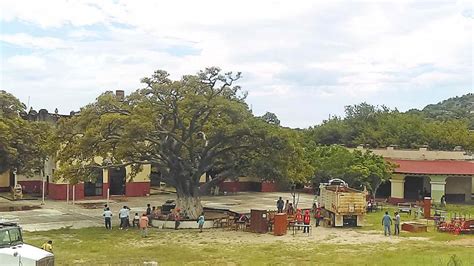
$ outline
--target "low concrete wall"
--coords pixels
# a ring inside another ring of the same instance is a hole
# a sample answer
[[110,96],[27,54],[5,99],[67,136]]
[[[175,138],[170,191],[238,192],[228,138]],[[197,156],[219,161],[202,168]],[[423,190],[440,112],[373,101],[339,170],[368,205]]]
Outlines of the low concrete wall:
[[[166,221],[162,220],[152,220],[152,225],[155,227],[169,229],[174,229],[175,223],[175,221],[171,220]],[[181,221],[179,228],[180,229],[199,229],[197,221],[193,220],[194,221]],[[212,228],[213,226],[213,220],[209,220],[204,222],[203,228]]]

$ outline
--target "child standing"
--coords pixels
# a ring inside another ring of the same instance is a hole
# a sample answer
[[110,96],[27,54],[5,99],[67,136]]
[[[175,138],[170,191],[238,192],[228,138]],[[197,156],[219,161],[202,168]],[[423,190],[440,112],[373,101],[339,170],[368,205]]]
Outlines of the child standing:
[[180,209],[178,208],[177,210],[176,208],[176,212],[174,216],[175,224],[175,230],[178,230],[178,226],[179,228],[181,218]]
[[148,231],[148,223],[149,221],[147,216],[145,212],[140,218],[139,223],[140,230],[142,238],[143,237],[147,237]]
[[199,228],[201,233],[203,231],[203,227],[205,220],[204,213],[202,213],[199,217],[197,223],[198,221]]
[[133,227],[137,226],[138,229],[139,226],[139,221],[140,217],[139,217],[138,213],[135,213],[134,219],[133,219],[132,223]]

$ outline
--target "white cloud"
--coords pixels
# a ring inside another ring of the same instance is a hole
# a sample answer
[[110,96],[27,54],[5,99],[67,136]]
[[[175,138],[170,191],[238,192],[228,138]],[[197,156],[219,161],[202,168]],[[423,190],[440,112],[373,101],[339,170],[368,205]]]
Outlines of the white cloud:
[[92,25],[96,23],[104,22],[107,18],[106,14],[104,13],[93,4],[97,1],[73,1],[53,0],[39,1],[17,0],[6,0],[1,2],[1,19],[5,21],[12,21],[16,19],[33,23],[45,28],[50,27],[59,27],[67,24],[71,24],[77,26]]
[[[469,87],[472,83],[472,18],[463,15],[469,6],[462,2],[443,1],[434,3],[422,1],[363,1],[355,3],[347,1],[186,1],[55,1],[0,1],[1,21],[41,27],[41,32],[11,32],[0,35],[0,40],[9,46],[10,53],[13,47],[30,48],[32,52],[2,54],[2,86],[11,90],[23,99],[28,95],[53,109],[58,106],[55,95],[62,95],[71,100],[59,102],[60,110],[69,111],[83,105],[105,90],[116,89],[132,90],[140,87],[139,79],[158,69],[167,69],[174,78],[214,65],[226,70],[243,71],[242,87],[249,92],[249,102],[257,109],[277,112],[284,124],[292,126],[306,126],[319,122],[319,107],[324,105],[324,113],[338,113],[345,104],[373,99],[380,100],[385,94],[403,90],[407,95],[418,90],[436,89],[439,84]],[[47,33],[55,30],[54,38]]]
[[46,66],[46,63],[44,59],[40,57],[36,56],[13,56],[7,59],[7,65],[11,68],[15,70],[23,71],[28,70],[44,70]]
[[66,46],[63,40],[57,38],[45,37],[34,37],[28,34],[22,33],[15,34],[4,34],[0,35],[0,41],[26,48],[50,49],[66,48]]

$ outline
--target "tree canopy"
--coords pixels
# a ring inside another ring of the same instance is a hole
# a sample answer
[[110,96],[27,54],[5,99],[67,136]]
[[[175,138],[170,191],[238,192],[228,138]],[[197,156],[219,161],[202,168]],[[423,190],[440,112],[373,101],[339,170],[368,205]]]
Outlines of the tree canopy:
[[426,145],[433,149],[446,150],[452,150],[457,146],[461,146],[467,150],[474,150],[474,133],[469,130],[469,120],[464,118],[436,120],[425,116],[421,113],[416,113],[412,111],[403,113],[396,110],[392,110],[384,106],[380,107],[364,103],[346,107],[346,114],[344,118],[337,117],[333,117],[319,125],[309,129],[307,135],[316,142],[327,145],[334,144],[341,144],[350,147],[358,146],[359,144],[368,145],[373,148],[382,147],[386,147],[390,145],[397,145],[401,148],[413,149]]
[[[278,127],[252,115],[245,101],[245,94],[233,83],[240,78],[240,73],[235,74],[229,73],[222,74],[218,68],[209,68],[194,75],[183,76],[180,80],[171,80],[165,71],[157,71],[150,77],[141,79],[145,86],[122,99],[110,92],[103,94],[94,102],[81,109],[79,114],[60,122],[57,140],[59,150],[58,157],[60,168],[58,174],[75,182],[82,181],[86,177],[90,178],[95,169],[130,165],[133,170],[130,178],[139,171],[143,164],[152,164],[160,170],[163,181],[177,189],[178,206],[191,217],[197,217],[202,209],[199,199],[200,194],[212,185],[226,178],[238,177],[244,175],[252,175],[267,179],[275,179],[295,176],[301,179],[300,171],[303,166],[296,161],[289,163],[286,156],[302,159],[302,150],[288,132],[284,132]],[[207,172],[214,178],[200,188],[200,177]],[[105,160],[97,160],[98,155]]]
[[351,151],[344,147],[338,145],[324,146],[314,146],[307,148],[306,153],[311,163],[314,167],[313,183],[317,185],[322,182],[326,182],[334,178],[340,178],[347,182],[349,186],[356,188],[363,189],[364,185],[374,196],[381,184],[389,179],[395,166],[385,160],[380,156],[374,154],[369,151],[365,151],[355,150]]
[[8,170],[13,170],[20,174],[31,176],[36,172],[43,171],[44,163],[48,155],[48,138],[51,126],[44,122],[30,121],[24,119],[26,106],[10,93],[0,90],[0,173],[4,172]]

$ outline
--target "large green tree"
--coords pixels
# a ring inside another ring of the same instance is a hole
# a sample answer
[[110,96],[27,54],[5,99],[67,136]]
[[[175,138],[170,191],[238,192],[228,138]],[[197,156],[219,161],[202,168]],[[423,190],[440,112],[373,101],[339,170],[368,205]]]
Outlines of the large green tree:
[[315,169],[314,174],[313,183],[317,186],[322,182],[326,182],[331,179],[336,178],[340,178],[347,182],[349,186],[361,189],[365,186],[374,196],[380,185],[389,179],[394,169],[394,165],[386,161],[380,156],[378,156],[368,151],[363,152],[359,150],[350,150],[344,147],[338,145],[324,146],[320,146],[310,145],[307,149],[307,155]]
[[29,121],[25,119],[26,111],[25,113],[26,106],[11,94],[3,90],[0,90],[0,173],[10,170],[15,171],[19,174],[23,174],[27,176],[31,176],[36,172],[41,172],[44,168],[44,163],[47,158],[49,149],[47,140],[51,130],[51,126],[47,123],[34,121]]
[[[157,167],[161,173],[163,181],[177,189],[177,205],[190,217],[196,218],[202,210],[200,195],[213,185],[227,178],[249,175],[259,176],[260,166],[262,156],[278,158],[270,162],[268,168],[279,169],[277,174],[264,176],[261,178],[276,178],[292,174],[292,168],[280,155],[293,148],[291,139],[280,132],[278,127],[253,116],[244,100],[246,95],[234,83],[241,75],[229,73],[222,74],[218,68],[210,68],[195,75],[184,76],[179,80],[171,80],[165,71],[157,71],[150,77],[142,79],[145,87],[134,92],[122,100],[111,93],[104,93],[94,102],[81,109],[79,114],[61,121],[57,138],[60,167],[57,174],[75,183],[92,177],[95,169],[129,165],[133,168],[132,179],[143,164],[151,164]],[[200,177],[207,172],[213,178],[200,187]],[[96,160],[98,156],[106,159],[100,161]],[[274,148],[272,154],[269,150],[270,146]]]

